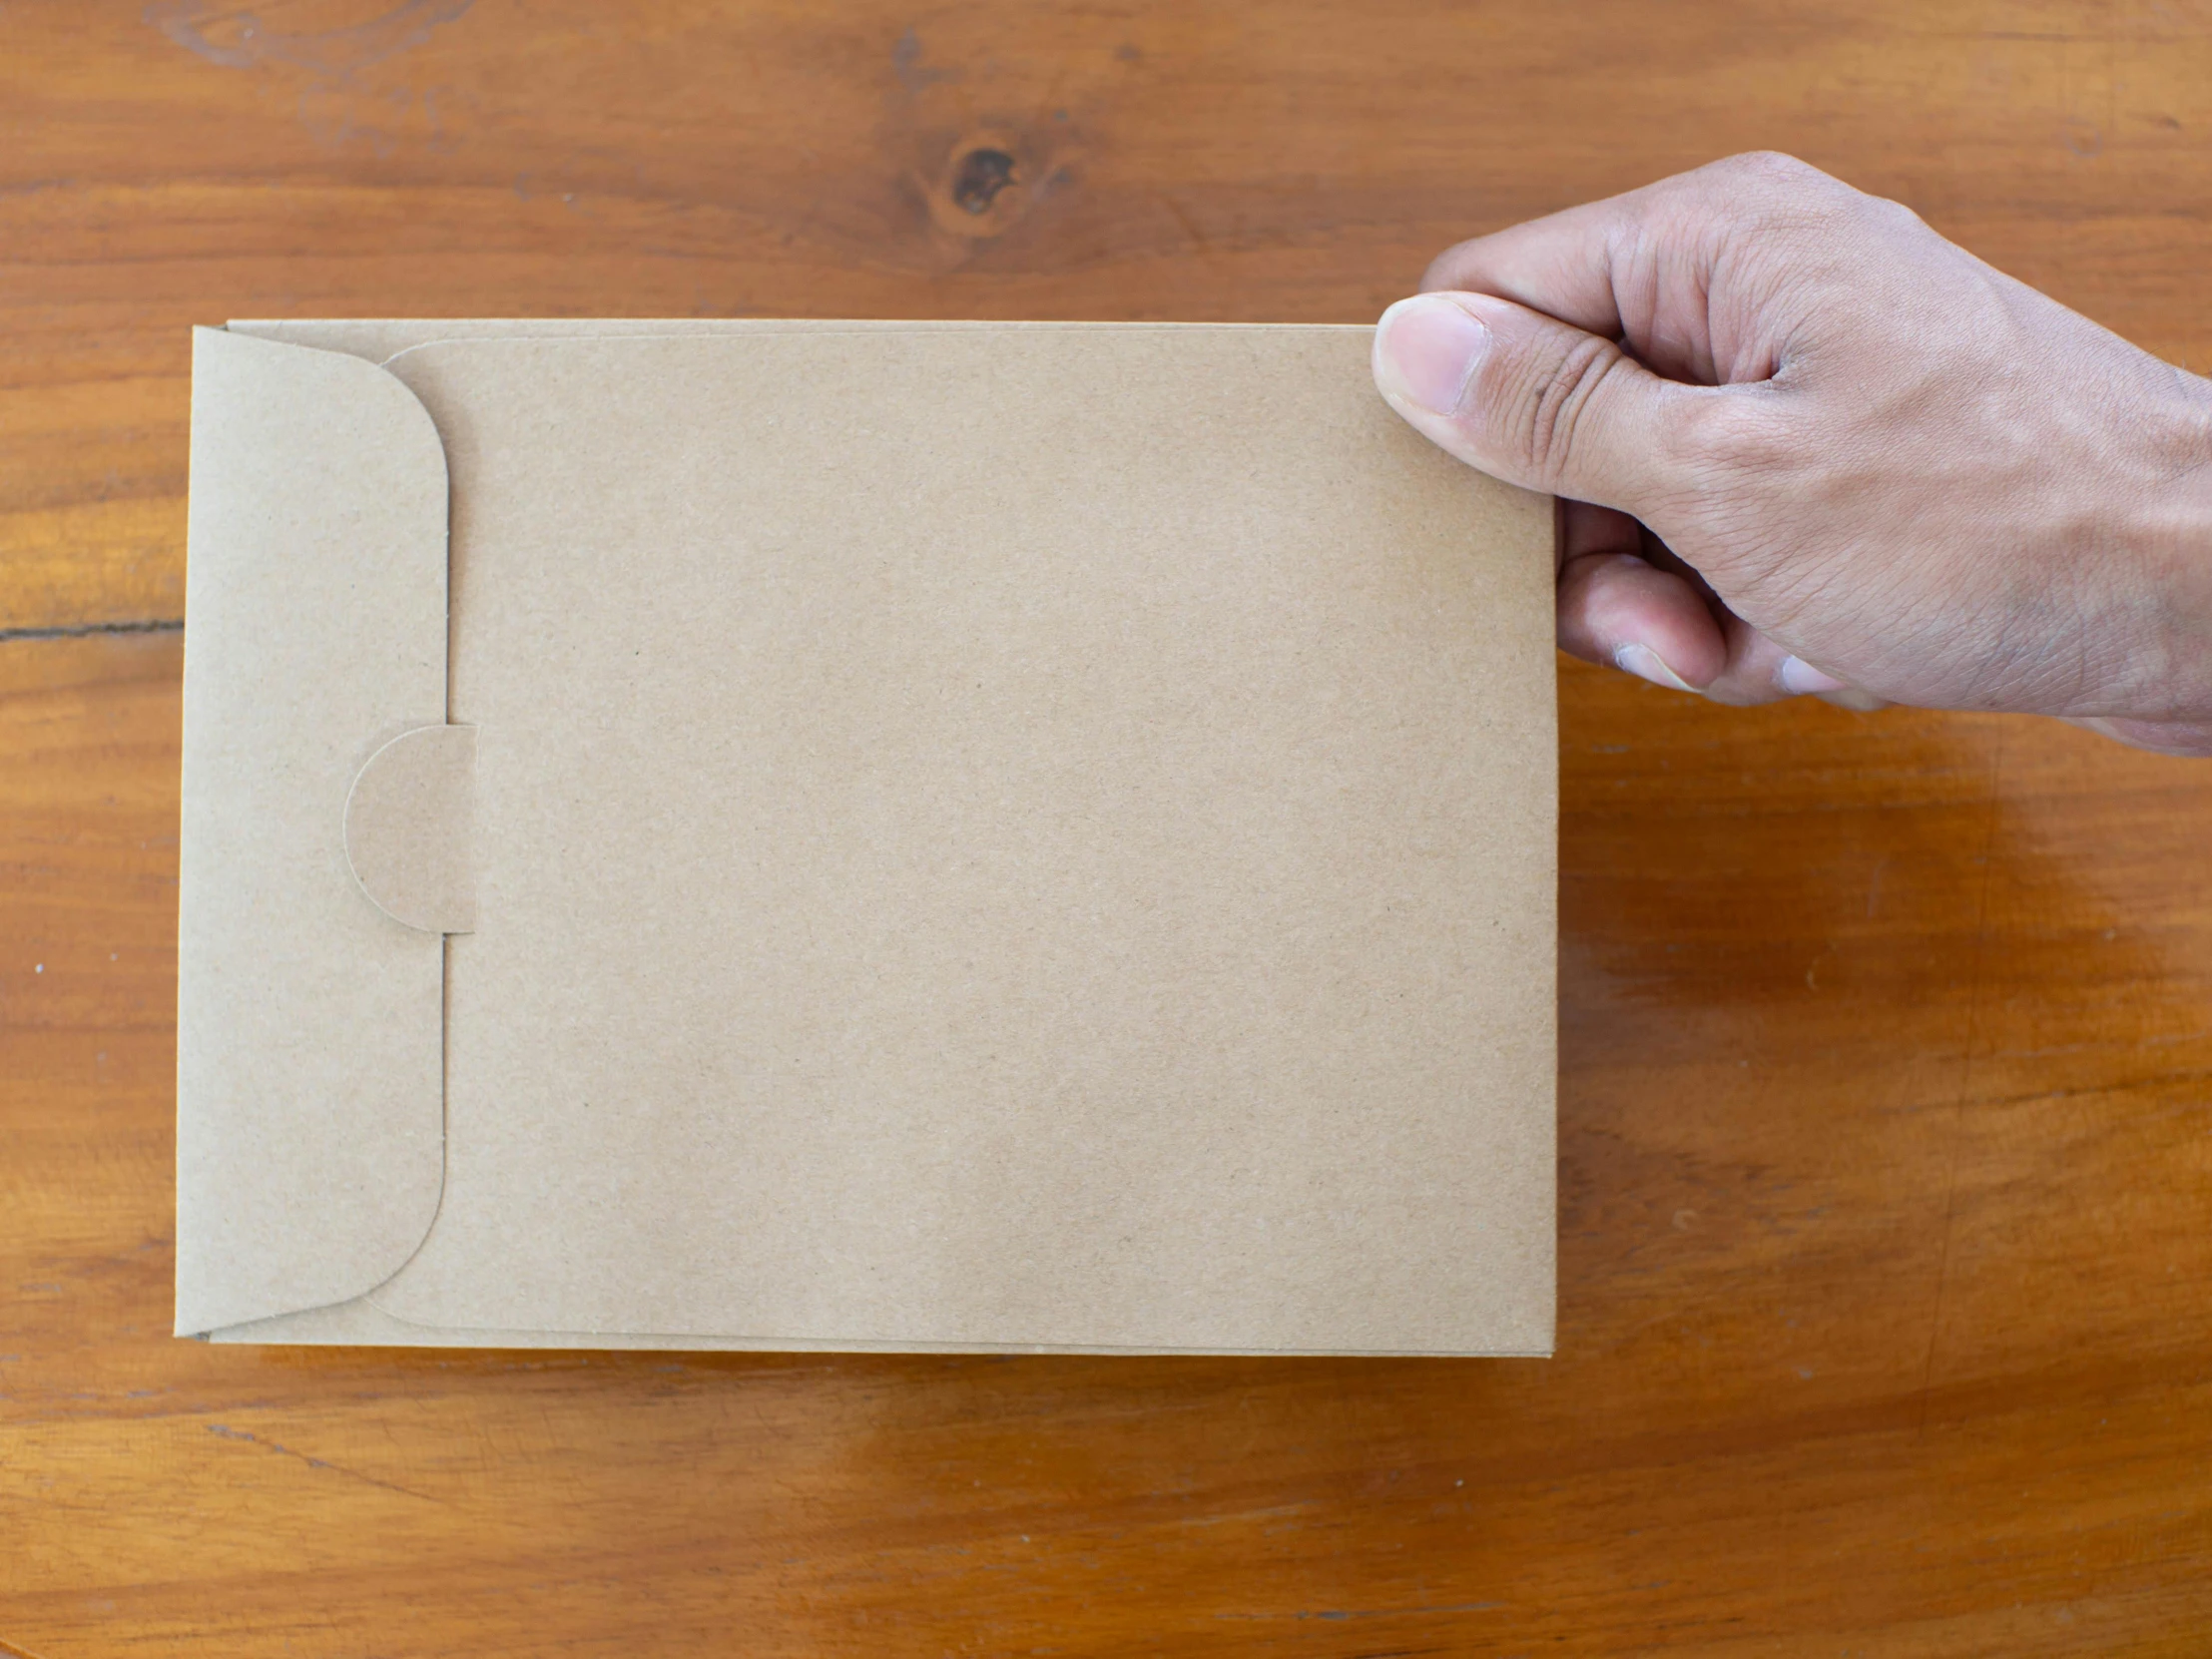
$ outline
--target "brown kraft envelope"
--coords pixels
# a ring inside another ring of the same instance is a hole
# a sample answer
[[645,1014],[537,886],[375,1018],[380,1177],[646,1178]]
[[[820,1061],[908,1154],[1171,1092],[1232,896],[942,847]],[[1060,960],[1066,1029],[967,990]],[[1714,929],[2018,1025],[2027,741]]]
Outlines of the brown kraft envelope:
[[1554,1333],[1555,775],[1551,507],[1443,457],[1375,397],[1366,328],[1288,326],[594,322],[278,322],[196,331],[182,823],[177,1332],[224,1341],[517,1346],[1248,1353],[1544,1354]]

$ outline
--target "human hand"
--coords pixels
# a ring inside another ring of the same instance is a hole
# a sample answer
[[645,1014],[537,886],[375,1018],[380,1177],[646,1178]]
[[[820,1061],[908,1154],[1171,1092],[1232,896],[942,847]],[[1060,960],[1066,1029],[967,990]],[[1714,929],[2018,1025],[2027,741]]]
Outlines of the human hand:
[[1913,214],[1782,156],[1743,156],[1451,248],[1430,267],[1421,294],[1386,310],[1375,340],[1375,376],[1393,408],[1449,453],[1507,481],[1561,496],[1557,639],[1567,652],[1736,705],[1802,694],[2064,716],[2145,748],[2212,756],[2212,383],[2163,362],[1946,242]]

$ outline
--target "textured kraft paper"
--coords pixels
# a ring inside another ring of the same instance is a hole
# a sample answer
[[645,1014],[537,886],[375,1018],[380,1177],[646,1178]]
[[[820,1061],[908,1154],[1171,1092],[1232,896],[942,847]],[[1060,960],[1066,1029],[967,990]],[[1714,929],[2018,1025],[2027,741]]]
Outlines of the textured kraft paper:
[[769,1349],[1544,1354],[1552,1335],[1555,791],[1550,508],[1435,453],[1374,397],[1365,328],[832,323],[250,322],[196,335],[181,922],[178,1331],[233,1341]]

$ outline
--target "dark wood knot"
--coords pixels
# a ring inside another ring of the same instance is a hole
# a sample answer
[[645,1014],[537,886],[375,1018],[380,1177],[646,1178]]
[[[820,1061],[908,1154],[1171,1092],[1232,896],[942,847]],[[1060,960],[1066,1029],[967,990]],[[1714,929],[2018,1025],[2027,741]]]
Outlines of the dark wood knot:
[[995,238],[1011,228],[1026,212],[1051,171],[1033,148],[1014,132],[993,129],[969,132],[949,147],[934,176],[919,179],[931,219],[940,231],[971,241]]
[[955,205],[968,214],[978,216],[989,212],[999,193],[1015,182],[1015,162],[1013,156],[1001,149],[984,147],[969,150],[956,161],[951,184],[951,196]]

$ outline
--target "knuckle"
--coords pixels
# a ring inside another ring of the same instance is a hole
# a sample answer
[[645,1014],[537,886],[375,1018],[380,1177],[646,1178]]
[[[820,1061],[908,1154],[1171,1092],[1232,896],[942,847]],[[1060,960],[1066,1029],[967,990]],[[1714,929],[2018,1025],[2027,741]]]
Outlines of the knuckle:
[[1916,234],[1931,231],[1926,221],[1914,210],[1905,204],[1892,199],[1870,195],[1860,198],[1865,210],[1878,227],[1896,233]]
[[1774,232],[1809,229],[1838,220],[1867,198],[1849,186],[1794,156],[1778,151],[1755,151],[1733,156],[1711,166],[1711,183],[1730,217],[1749,221]]
[[1746,180],[1792,188],[1803,188],[1817,181],[1828,181],[1828,176],[1795,156],[1776,150],[1758,150],[1743,153],[1724,159],[1718,166]]
[[1827,194],[1838,182],[1802,161],[1779,151],[1754,151],[1731,156],[1699,170],[1694,177],[1716,194],[1734,205],[1768,208],[1791,204],[1800,204]]

